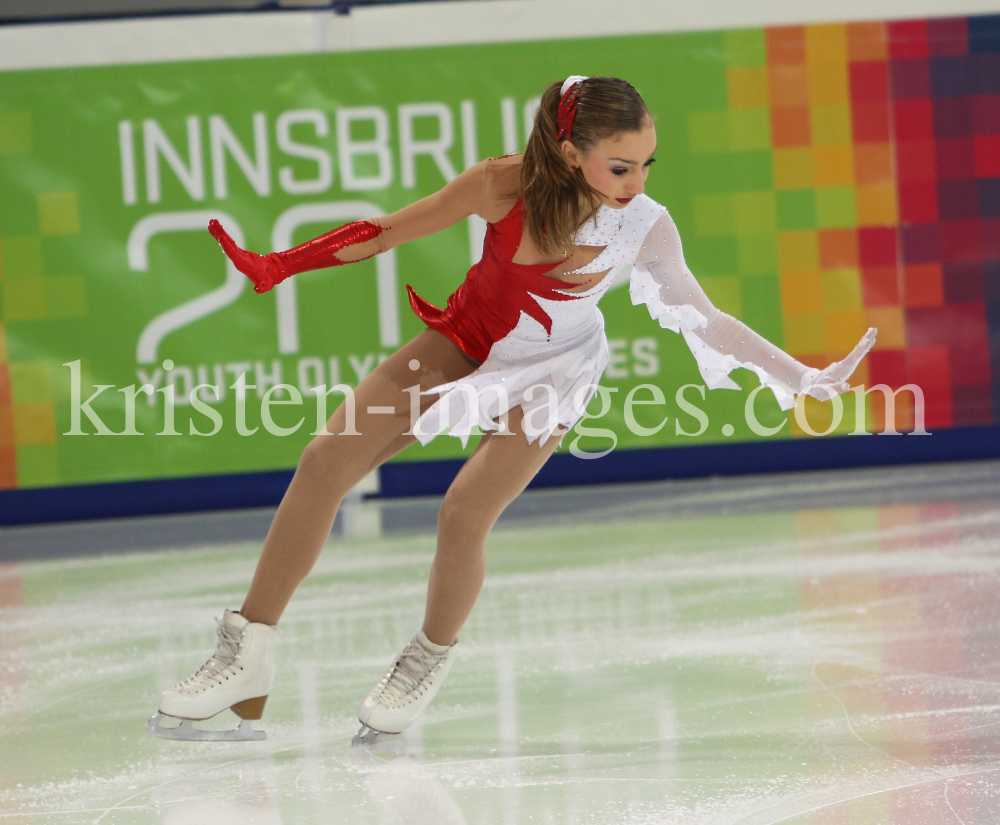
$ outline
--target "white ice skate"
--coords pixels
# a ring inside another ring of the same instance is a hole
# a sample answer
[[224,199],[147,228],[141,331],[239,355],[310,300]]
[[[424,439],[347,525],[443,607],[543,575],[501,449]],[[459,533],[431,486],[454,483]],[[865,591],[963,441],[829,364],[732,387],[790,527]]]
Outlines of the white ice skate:
[[444,681],[450,669],[458,641],[449,646],[434,645],[421,630],[396,659],[383,678],[361,703],[359,717],[362,727],[352,741],[352,745],[371,745],[388,734],[397,734],[405,730],[430,703]]
[[[194,741],[241,741],[266,739],[266,732],[254,730],[251,721],[260,719],[276,673],[273,643],[274,629],[268,625],[249,622],[238,613],[226,609],[222,620],[217,620],[217,651],[192,677],[165,691],[159,697],[157,713],[147,723],[148,733],[159,738]],[[192,722],[208,719],[230,708],[242,721],[234,730],[210,731],[195,728]],[[159,723],[165,716],[183,720],[176,727],[164,727]]]

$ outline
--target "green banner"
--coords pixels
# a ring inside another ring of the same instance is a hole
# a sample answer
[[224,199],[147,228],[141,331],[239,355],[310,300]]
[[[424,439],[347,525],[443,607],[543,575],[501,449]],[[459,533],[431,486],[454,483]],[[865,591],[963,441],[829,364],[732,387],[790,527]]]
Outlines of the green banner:
[[[243,246],[261,252],[289,247],[349,220],[387,214],[437,190],[464,168],[483,158],[522,150],[537,96],[548,83],[574,73],[622,76],[637,86],[657,118],[659,147],[646,192],[671,210],[685,240],[688,263],[715,302],[782,347],[784,343],[769,129],[758,109],[732,109],[732,68],[764,66],[764,31],[689,34],[6,73],[0,81],[0,355],[8,385],[0,404],[1,487],[25,487],[289,468],[341,396],[329,395],[324,412],[310,386],[356,385],[380,360],[423,328],[406,303],[405,284],[442,306],[481,249],[482,226],[469,221],[354,266],[299,275],[263,296],[229,265],[204,225],[217,216]],[[603,299],[612,359],[602,384],[613,391],[605,415],[590,421],[576,448],[588,451],[756,438],[744,414],[747,392],[676,390],[686,384],[703,384],[682,338],[657,326],[622,286]],[[397,461],[461,455],[458,439],[443,437],[424,448],[411,446]],[[788,421],[767,391],[756,396],[756,417],[765,428]],[[719,237],[718,222],[737,222],[730,237]],[[740,370],[733,376],[751,389],[757,378]],[[648,387],[628,394],[642,383],[663,388],[662,404]],[[172,423],[165,402],[174,394]]]

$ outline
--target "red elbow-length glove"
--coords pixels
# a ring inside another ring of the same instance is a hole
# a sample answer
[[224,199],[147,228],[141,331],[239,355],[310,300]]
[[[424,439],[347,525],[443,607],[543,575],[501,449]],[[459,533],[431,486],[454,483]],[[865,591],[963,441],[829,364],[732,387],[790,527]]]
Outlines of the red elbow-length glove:
[[[342,265],[350,262],[339,259],[336,254],[338,250],[348,246],[373,240],[387,228],[365,221],[358,221],[348,224],[284,252],[276,252],[260,255],[241,249],[232,239],[217,220],[211,220],[208,226],[210,232],[239,271],[246,275],[254,284],[254,292],[265,293],[290,276],[306,271]],[[363,260],[377,253],[372,253],[356,260]]]

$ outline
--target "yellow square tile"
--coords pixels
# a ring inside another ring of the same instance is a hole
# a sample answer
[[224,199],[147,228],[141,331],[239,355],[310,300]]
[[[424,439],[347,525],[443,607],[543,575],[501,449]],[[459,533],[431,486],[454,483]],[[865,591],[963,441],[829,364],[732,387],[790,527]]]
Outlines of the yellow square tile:
[[816,187],[837,187],[854,186],[854,170],[853,147],[848,144],[834,146],[813,146],[814,172],[814,182]]
[[14,404],[14,420],[16,441],[19,446],[26,445],[55,444],[56,440],[54,406],[51,402],[24,404]]
[[80,220],[78,194],[75,190],[66,192],[56,192],[40,193],[38,197],[39,229],[42,235],[57,235],[76,234],[80,232]]
[[0,322],[0,363],[4,363],[8,361],[8,352],[5,325]]
[[755,192],[739,192],[734,195],[736,234],[745,235],[751,235],[773,233],[777,227],[776,204],[773,190]]
[[790,313],[784,315],[784,344],[787,351],[797,356],[801,356],[824,352],[823,337],[823,316],[818,313]]
[[806,26],[805,31],[806,55],[807,62],[826,62],[846,64],[848,53],[848,34],[846,24],[823,24]]
[[849,80],[847,68],[847,64],[843,62],[809,62],[808,67],[808,75],[809,97],[811,105],[827,105],[846,104],[850,102]]
[[732,110],[729,114],[729,149],[733,151],[749,151],[770,149],[771,143],[770,112],[765,108]]
[[815,105],[810,108],[810,131],[813,145],[851,145],[853,139],[850,107],[844,103],[833,105]]
[[905,319],[902,307],[888,306],[890,307],[872,307],[865,310],[867,325],[878,329],[875,349],[906,349]]
[[797,231],[780,232],[778,236],[779,264],[782,272],[803,271],[819,271],[819,257],[818,240],[815,230],[799,230]]
[[826,310],[853,310],[862,307],[862,297],[859,270],[850,268],[825,271],[822,276],[822,294],[823,305]]
[[796,147],[784,149],[774,149],[772,154],[774,185],[776,189],[813,189],[815,179],[813,155],[811,149],[807,147]]
[[9,371],[13,403],[20,404],[51,403],[54,399],[54,385],[52,369],[49,361],[42,359],[29,361],[21,361],[9,364]]
[[46,317],[45,284],[45,279],[40,277],[0,281],[0,294],[2,294],[3,320],[7,322],[40,319]]
[[891,183],[872,185],[858,185],[855,192],[857,220],[859,226],[877,226],[896,225],[898,221],[897,199],[895,185]]
[[823,352],[834,353],[848,353],[858,342],[867,329],[865,310],[859,309],[832,310],[824,313],[822,324],[822,334],[824,342]]
[[731,68],[727,72],[728,101],[730,109],[767,108],[769,104],[768,99],[768,77],[766,65],[757,67]]
[[823,298],[821,272],[800,270],[789,272],[782,272],[780,276],[782,312],[786,315],[812,314],[817,315],[823,311]]
[[714,305],[720,310],[736,317],[742,315],[742,279],[737,276],[701,276],[698,280]]

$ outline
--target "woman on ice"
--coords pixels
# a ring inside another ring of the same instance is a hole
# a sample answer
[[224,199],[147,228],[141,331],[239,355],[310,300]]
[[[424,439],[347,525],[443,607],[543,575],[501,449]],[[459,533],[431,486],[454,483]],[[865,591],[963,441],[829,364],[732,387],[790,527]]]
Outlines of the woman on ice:
[[[227,610],[219,623],[217,651],[193,677],[162,693],[149,731],[172,738],[257,738],[248,721],[260,718],[275,676],[273,631],[296,588],[312,568],[329,535],[341,500],[365,475],[416,440],[425,443],[445,431],[466,440],[478,425],[484,435],[443,498],[422,626],[359,707],[360,741],[404,730],[431,701],[451,668],[459,633],[479,594],[485,572],[485,538],[504,508],[526,487],[585,409],[609,360],[599,300],[622,268],[631,265],[631,302],[645,305],[654,321],[683,335],[709,388],[737,386],[727,375],[736,366],[754,370],[785,410],[804,392],[824,400],[848,389],[847,380],[873,343],[875,331],[870,329],[849,356],[821,371],[805,366],[713,306],[686,266],[677,229],[665,208],[642,193],[656,147],[656,127],[641,97],[631,85],[617,78],[576,76],[546,88],[524,154],[482,161],[447,184],[442,190],[384,218],[351,223],[288,251],[260,256],[238,248],[217,221],[209,229],[260,294],[295,273],[359,261],[477,215],[488,223],[482,259],[440,310],[408,288],[412,309],[428,326],[366,377],[305,449],[270,528],[246,599],[238,612]],[[190,725],[230,708],[244,720],[236,731],[208,734]],[[185,720],[177,729],[159,726],[163,715]]]

